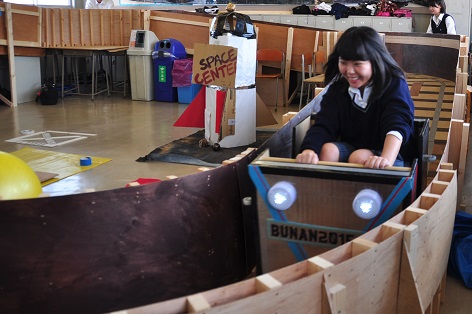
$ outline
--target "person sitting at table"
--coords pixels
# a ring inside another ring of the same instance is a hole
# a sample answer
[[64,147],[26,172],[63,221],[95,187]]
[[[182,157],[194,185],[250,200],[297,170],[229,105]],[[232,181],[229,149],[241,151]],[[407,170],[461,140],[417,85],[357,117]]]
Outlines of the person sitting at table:
[[85,9],[112,9],[114,8],[114,4],[113,0],[87,0],[85,5]]
[[456,34],[455,22],[452,16],[446,13],[446,5],[444,0],[432,0],[428,2],[429,6],[429,10],[432,15],[427,31],[427,33]]

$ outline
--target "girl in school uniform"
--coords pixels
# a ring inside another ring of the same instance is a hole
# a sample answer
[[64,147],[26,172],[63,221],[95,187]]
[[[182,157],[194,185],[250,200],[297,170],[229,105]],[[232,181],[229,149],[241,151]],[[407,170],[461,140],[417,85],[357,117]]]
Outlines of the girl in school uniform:
[[345,31],[339,39],[325,66],[325,90],[317,97],[321,97],[319,110],[316,114],[314,124],[307,132],[301,146],[301,151],[296,158],[297,162],[316,164],[320,161],[350,162],[363,165],[369,168],[384,168],[388,166],[403,166],[414,158],[414,105],[403,71],[391,56],[379,34],[371,27],[352,27]]

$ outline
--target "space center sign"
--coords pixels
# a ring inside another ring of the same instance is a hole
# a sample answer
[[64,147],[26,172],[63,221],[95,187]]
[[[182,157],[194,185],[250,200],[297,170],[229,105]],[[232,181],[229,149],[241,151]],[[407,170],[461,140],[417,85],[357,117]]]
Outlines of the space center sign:
[[230,46],[204,44],[200,43],[196,43],[194,47],[192,83],[203,85],[212,85],[230,88],[234,88],[235,86],[237,62],[238,49]]

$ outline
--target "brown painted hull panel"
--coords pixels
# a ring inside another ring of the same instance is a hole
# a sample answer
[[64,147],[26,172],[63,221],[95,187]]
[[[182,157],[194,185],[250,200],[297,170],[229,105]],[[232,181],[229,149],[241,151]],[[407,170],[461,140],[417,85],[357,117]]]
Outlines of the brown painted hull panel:
[[230,166],[169,181],[129,188],[60,197],[0,202],[0,312],[47,313],[96,313],[116,310],[169,299],[234,282],[243,279],[254,265],[254,259],[247,261],[240,192],[238,175],[237,166]]

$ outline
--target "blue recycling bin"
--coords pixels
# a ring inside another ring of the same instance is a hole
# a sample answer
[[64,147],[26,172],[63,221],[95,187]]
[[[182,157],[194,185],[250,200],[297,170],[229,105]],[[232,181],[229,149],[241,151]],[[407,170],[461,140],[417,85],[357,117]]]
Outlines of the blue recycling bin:
[[174,60],[184,58],[187,56],[185,49],[182,43],[175,39],[170,38],[158,41],[155,46],[152,56],[154,67],[154,81],[155,101],[176,102],[178,98],[177,88],[172,86],[172,71]]

